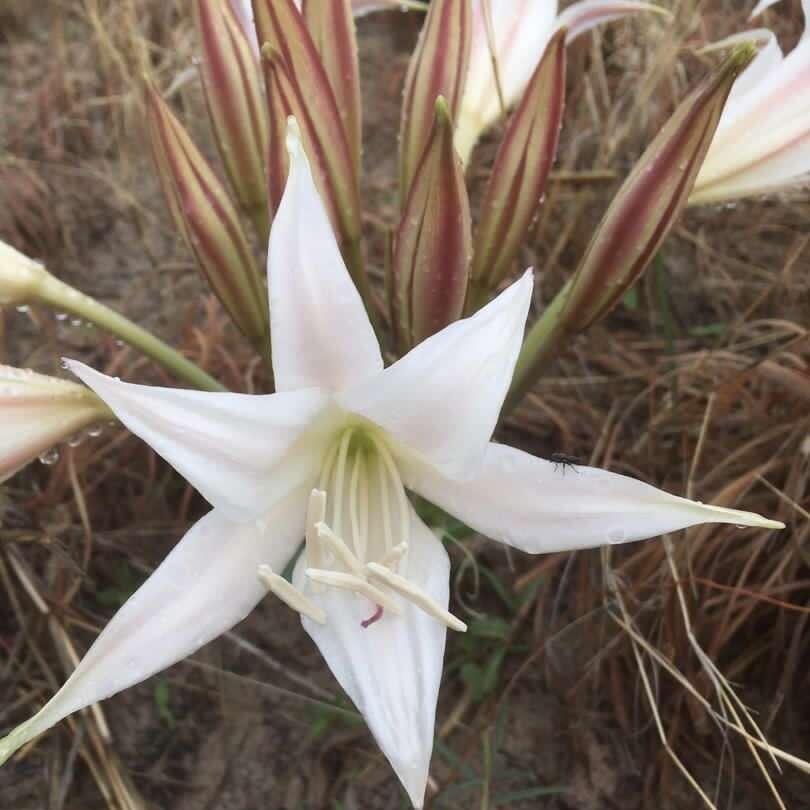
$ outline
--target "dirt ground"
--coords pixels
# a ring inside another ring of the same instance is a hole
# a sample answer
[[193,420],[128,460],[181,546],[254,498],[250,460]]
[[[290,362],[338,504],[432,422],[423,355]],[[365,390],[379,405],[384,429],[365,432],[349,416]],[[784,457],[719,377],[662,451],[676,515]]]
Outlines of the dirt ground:
[[[563,451],[678,492],[772,515],[790,526],[778,537],[726,528],[693,530],[676,560],[693,577],[686,598],[696,637],[734,686],[772,744],[806,760],[810,755],[810,633],[810,528],[808,524],[810,463],[810,199],[806,190],[793,195],[688,211],[633,297],[567,351],[502,429],[503,439],[542,455]],[[655,700],[652,710],[632,640],[616,621],[622,614],[604,592],[603,558],[598,551],[536,559],[467,536],[448,547],[454,564],[454,607],[480,624],[478,637],[449,639],[427,808],[574,810],[675,810],[703,806],[657,735],[658,715],[674,752],[719,808],[754,810],[780,806],[747,745],[714,722],[695,697],[642,648],[641,657]],[[139,78],[147,68],[172,95],[172,103],[213,160],[214,152],[192,59],[196,47],[186,0],[52,0],[42,3],[0,0],[0,238],[45,261],[53,273],[154,329],[236,390],[262,390],[266,383],[247,346],[227,323],[170,226],[141,125]],[[268,600],[230,634],[174,668],[104,703],[108,737],[90,715],[60,725],[0,771],[0,810],[91,810],[95,808],[187,810],[405,809],[403,791],[294,615]],[[35,465],[0,487],[0,731],[22,721],[51,694],[70,669],[67,638],[80,655],[125,595],[156,566],[206,504],[164,463],[122,430],[110,428],[100,437],[66,449],[55,466]],[[714,62],[693,47],[742,29],[748,9],[736,0],[680,0],[672,23],[649,19],[613,24],[571,47],[567,111],[557,171],[522,263],[538,268],[540,309],[570,275],[618,184],[677,103]],[[419,17],[394,12],[365,19],[360,26],[365,125],[364,178],[366,248],[371,267],[380,269],[394,212],[399,98]],[[678,667],[697,694],[720,706],[689,641],[674,581],[658,540],[612,555],[627,610],[643,639]],[[0,361],[59,374],[58,358],[68,353],[132,380],[169,383],[169,377],[108,336],[44,310],[0,314]],[[809,779],[787,765],[782,775],[763,757],[786,808],[810,808]],[[785,0],[767,18],[791,47],[802,30],[798,1]],[[498,140],[495,132],[481,144],[469,176],[472,193],[480,197]],[[489,690],[472,676],[494,667]],[[43,597],[48,613],[38,607],[25,582]]]

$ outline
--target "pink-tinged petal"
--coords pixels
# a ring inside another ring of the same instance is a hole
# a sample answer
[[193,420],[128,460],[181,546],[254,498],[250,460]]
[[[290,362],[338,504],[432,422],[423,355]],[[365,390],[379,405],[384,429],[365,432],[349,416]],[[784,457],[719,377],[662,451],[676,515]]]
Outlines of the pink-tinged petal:
[[67,716],[139,682],[185,658],[244,619],[267,592],[257,577],[257,568],[264,563],[281,570],[291,558],[303,532],[307,497],[303,490],[274,505],[258,523],[234,523],[215,509],[194,525],[142,587],[136,591],[107,625],[63,687],[39,713],[0,741],[0,764],[26,743]]
[[637,2],[633,0],[581,0],[566,8],[559,16],[557,22],[557,28],[564,28],[568,30],[568,37],[570,41],[598,25],[617,20],[632,13],[645,12],[650,12],[669,15],[668,11],[660,5],[646,2]]
[[259,54],[259,44],[254,21],[254,15],[251,0],[229,0],[231,7],[235,14],[249,43],[257,58]]
[[304,483],[314,484],[321,459],[321,430],[327,431],[326,396],[315,390],[302,391],[263,396],[191,391],[130,384],[104,375],[76,361],[66,361],[69,368],[100,396],[127,428],[146,442],[194,486],[211,504],[237,519],[250,520],[262,514],[268,505]]
[[78,383],[35,373],[31,370],[0,366],[0,482],[4,481],[33,460],[87,428],[112,418],[112,413],[96,395]]
[[521,345],[533,287],[532,273],[528,270],[525,275],[473,316],[456,322],[424,341],[392,366],[340,395],[337,402],[346,410],[359,415],[384,428],[406,456],[410,451],[456,476],[471,475],[475,464],[480,460],[495,427]]
[[[433,743],[435,714],[442,671],[446,627],[408,601],[401,600],[402,614],[397,616],[385,611],[379,620],[367,626],[363,625],[375,612],[376,606],[363,597],[333,588],[313,589],[305,577],[306,562],[303,556],[297,565],[293,580],[297,587],[325,611],[326,623],[322,626],[305,617],[302,624],[318,647],[332,672],[364,717],[371,732],[405,788],[415,808],[422,808]],[[400,572],[446,610],[449,600],[450,562],[442,545],[411,508],[410,545],[406,567]]]
[[[807,141],[810,136],[810,94],[810,40],[806,29],[802,41],[784,58],[773,34],[763,28],[732,36],[710,47],[714,50],[726,47],[742,40],[753,39],[762,49],[756,60],[741,77],[730,98],[690,199],[691,204],[725,201],[767,192],[790,189],[807,183],[810,165],[807,153]],[[806,17],[810,10],[810,0],[805,0],[803,7]]]
[[407,486],[482,534],[530,553],[547,553],[636,541],[706,523],[720,523],[771,529],[783,528],[783,524],[752,513],[703,504],[672,495],[635,479],[601,469],[550,462],[509,447],[491,443],[479,473],[469,481],[454,481],[422,462],[413,461],[403,464],[404,481]]
[[290,153],[290,172],[287,186],[271,231],[268,258],[268,275],[273,316],[271,322],[274,373],[277,391],[289,391],[301,388],[318,387],[334,391],[381,371],[383,364],[378,343],[360,297],[345,267],[326,211],[314,183],[308,159],[293,125],[288,142]]

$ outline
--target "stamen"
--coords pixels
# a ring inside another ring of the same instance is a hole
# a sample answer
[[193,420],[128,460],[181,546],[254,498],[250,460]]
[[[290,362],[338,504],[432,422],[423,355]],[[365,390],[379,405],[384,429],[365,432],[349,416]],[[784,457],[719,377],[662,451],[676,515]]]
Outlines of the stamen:
[[339,446],[335,476],[335,484],[333,490],[333,519],[332,524],[336,532],[340,535],[344,534],[342,522],[342,509],[343,505],[341,496],[344,491],[344,481],[349,445],[354,432],[354,428],[349,428],[344,432]]
[[381,500],[381,507],[383,523],[385,549],[389,553],[393,545],[393,536],[391,522],[391,506],[389,498],[389,493],[387,485],[386,470],[383,462],[379,459],[375,459],[378,476],[378,484]]
[[369,618],[365,620],[361,621],[361,626],[366,629],[381,619],[384,613],[384,609],[381,605],[377,605],[374,614]]
[[383,582],[409,600],[422,610],[443,623],[451,629],[461,632],[468,630],[466,624],[443,608],[433,599],[408,580],[377,563],[370,563],[365,567],[369,574]]
[[358,494],[360,483],[361,473],[365,474],[362,450],[358,450],[353,460],[353,464],[350,481],[349,498],[349,514],[353,546],[357,556],[362,559],[365,558],[366,548],[366,537],[361,533],[360,529],[358,507]]
[[[321,522],[316,527],[317,536],[320,542],[328,543],[334,553],[351,573],[360,578],[364,577],[364,572],[363,565],[342,539],[331,530],[325,523]],[[312,566],[312,568],[317,568],[317,566]]]
[[379,441],[374,441],[379,455],[385,465],[387,471],[392,480],[392,485],[397,494],[399,510],[400,528],[398,537],[406,540],[409,538],[410,516],[410,510],[403,482],[400,476],[395,462],[390,452],[383,442]]
[[327,498],[326,492],[319,489],[313,489],[308,503],[305,538],[305,551],[308,567],[320,567],[323,563],[319,541],[317,526],[325,521]]
[[407,553],[409,547],[407,542],[403,541],[388,551],[378,562],[378,564],[394,571],[394,568]]
[[326,614],[322,609],[282,577],[276,574],[269,565],[261,565],[258,569],[258,577],[270,592],[274,594],[282,601],[294,610],[307,616],[320,625],[326,625]]
[[354,575],[320,569],[307,569],[305,573],[308,578],[314,582],[351,591],[368,599],[372,602],[398,615],[402,612],[399,604],[389,596],[360,577]]

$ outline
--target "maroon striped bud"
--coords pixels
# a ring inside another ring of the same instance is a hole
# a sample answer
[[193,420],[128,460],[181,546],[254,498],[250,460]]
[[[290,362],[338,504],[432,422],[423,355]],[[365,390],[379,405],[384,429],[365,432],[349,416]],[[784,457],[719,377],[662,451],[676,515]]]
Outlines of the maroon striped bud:
[[468,285],[469,262],[471,253],[471,220],[463,168],[454,148],[454,127],[446,102],[440,97],[435,106],[435,119],[422,161],[417,169],[398,229],[392,265],[392,276],[390,286],[392,318],[394,323],[400,350],[406,351],[461,317]]

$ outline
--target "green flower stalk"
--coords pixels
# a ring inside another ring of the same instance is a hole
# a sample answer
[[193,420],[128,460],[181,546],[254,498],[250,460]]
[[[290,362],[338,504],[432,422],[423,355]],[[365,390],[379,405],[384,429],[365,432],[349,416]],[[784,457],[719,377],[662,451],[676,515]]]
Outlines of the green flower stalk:
[[197,366],[154,335],[103,304],[59,280],[49,273],[44,266],[30,259],[0,240],[0,304],[20,306],[43,305],[98,326],[138,350],[178,378],[196,389],[207,391],[225,391],[224,387]]
[[584,331],[607,314],[646,270],[686,204],[715,132],[727,98],[737,77],[753,59],[757,50],[752,45],[741,45],[733,52],[723,65],[683,102],[645,152],[619,191],[600,224],[575,274],[529,332],[521,352],[510,392],[505,404],[505,412],[515,405],[537,380],[548,363],[572,336]]

